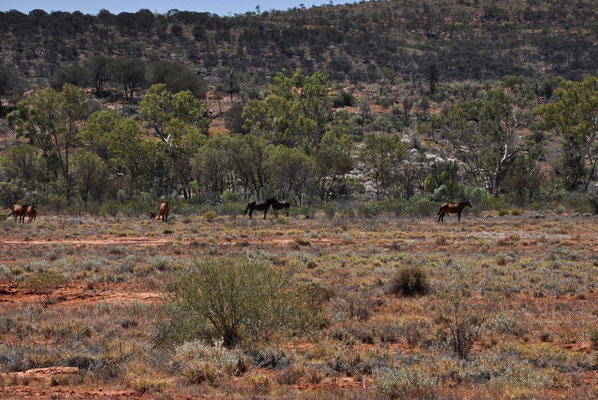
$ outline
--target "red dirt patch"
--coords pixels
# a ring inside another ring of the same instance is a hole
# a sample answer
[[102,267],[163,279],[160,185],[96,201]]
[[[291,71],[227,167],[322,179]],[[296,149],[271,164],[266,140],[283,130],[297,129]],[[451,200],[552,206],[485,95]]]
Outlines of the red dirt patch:
[[[108,283],[98,283],[94,289],[89,289],[86,283],[82,282],[76,282],[59,288],[52,293],[49,307],[55,306],[70,307],[78,306],[100,302],[114,302],[125,303],[134,301],[143,302],[154,302],[159,301],[160,296],[158,292],[140,291],[134,291],[134,287],[126,284]],[[21,303],[41,303],[45,300],[45,296],[34,293],[26,289],[21,287],[16,283],[12,282],[7,284],[0,284],[0,303],[16,304]]]

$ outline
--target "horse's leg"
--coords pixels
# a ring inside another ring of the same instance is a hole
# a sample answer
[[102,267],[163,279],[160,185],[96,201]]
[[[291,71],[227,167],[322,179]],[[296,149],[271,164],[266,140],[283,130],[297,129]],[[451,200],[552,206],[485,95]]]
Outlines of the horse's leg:
[[252,219],[252,215],[254,210],[251,206],[249,209],[249,219]]
[[461,212],[459,212],[458,215],[458,222],[460,222]]

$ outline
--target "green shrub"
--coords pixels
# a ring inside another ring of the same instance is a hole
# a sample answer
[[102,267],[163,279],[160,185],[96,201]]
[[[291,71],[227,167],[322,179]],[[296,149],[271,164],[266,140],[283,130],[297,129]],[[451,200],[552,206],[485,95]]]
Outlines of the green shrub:
[[498,215],[501,216],[505,216],[509,215],[509,211],[504,209],[502,209],[498,211]]
[[382,208],[380,204],[376,203],[360,203],[357,208],[359,216],[365,218],[371,218],[378,215],[382,212]]
[[398,197],[394,199],[381,202],[382,209],[386,212],[393,213],[394,215],[399,216],[404,213],[405,209],[409,204],[409,202],[406,198]]
[[166,291],[168,302],[166,309],[171,318],[167,324],[159,327],[157,340],[179,342],[200,337],[211,341],[222,338],[225,346],[230,347],[243,342],[253,343],[266,340],[276,333],[302,332],[308,329],[318,321],[320,312],[320,301],[314,297],[312,291],[295,285],[289,273],[274,267],[266,262],[248,258],[208,258],[194,260],[180,273],[167,284]]
[[337,211],[337,206],[336,202],[332,201],[330,201],[325,203],[323,208],[325,213],[329,219],[332,219],[335,215]]
[[314,208],[310,206],[303,206],[295,210],[293,210],[293,214],[296,215],[302,215],[307,219],[313,219],[315,215],[317,210]]
[[355,97],[350,93],[343,90],[341,90],[333,99],[333,107],[337,108],[340,107],[349,107],[354,105],[355,103]]
[[37,272],[27,277],[23,283],[23,286],[30,289],[36,293],[45,296],[45,303],[49,303],[51,293],[61,285],[68,282],[67,278],[60,272],[50,270],[50,271]]
[[411,200],[410,205],[406,207],[405,211],[408,215],[421,216],[425,216],[436,215],[440,206],[440,204],[429,199],[425,197],[418,197],[414,196]]
[[522,214],[521,210],[517,209],[515,209],[511,211],[511,215],[514,216],[518,216],[522,215]]
[[414,399],[431,399],[435,398],[434,389],[437,383],[437,379],[418,366],[387,368],[379,370],[375,373],[375,389],[379,392],[391,399],[411,400]]
[[429,285],[427,273],[421,266],[402,266],[392,280],[392,292],[396,294],[401,294],[407,296],[412,296],[418,294],[426,294],[429,290]]
[[192,384],[200,384],[204,382],[214,382],[219,376],[226,376],[239,375],[245,372],[247,363],[244,356],[240,351],[230,350],[224,347],[221,341],[217,342],[212,346],[206,344],[200,341],[194,341],[185,343],[176,347],[173,359],[181,371],[183,376]]
[[202,218],[208,222],[208,223],[212,223],[216,218],[217,217],[217,213],[214,211],[208,211],[202,215]]

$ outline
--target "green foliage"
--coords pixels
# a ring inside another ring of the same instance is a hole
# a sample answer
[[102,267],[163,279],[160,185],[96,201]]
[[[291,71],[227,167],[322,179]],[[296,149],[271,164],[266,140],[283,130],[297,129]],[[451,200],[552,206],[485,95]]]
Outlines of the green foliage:
[[271,87],[271,93],[263,102],[256,100],[250,101],[243,111],[246,129],[253,134],[265,138],[269,143],[291,147],[301,146],[307,150],[317,148],[325,132],[326,124],[331,118],[331,100],[328,93],[330,84],[327,78],[318,72],[308,77],[297,70],[290,78],[283,73],[276,74]]
[[36,272],[28,277],[23,281],[22,285],[38,294],[41,294],[45,296],[45,303],[49,302],[51,293],[60,286],[68,282],[67,278],[61,272],[50,270],[46,271]]
[[212,223],[217,217],[217,213],[214,211],[208,211],[202,215],[202,218],[206,220],[207,222]]
[[225,127],[232,133],[247,133],[244,127],[245,123],[245,119],[243,117],[243,112],[244,106],[240,103],[234,103],[231,107],[224,115]]
[[148,82],[152,85],[161,83],[166,85],[166,90],[172,93],[176,93],[189,90],[195,97],[202,99],[206,97],[207,85],[205,81],[198,75],[189,69],[183,64],[167,61],[158,61],[149,65],[146,74]]
[[309,182],[314,173],[314,165],[313,158],[306,155],[301,150],[278,145],[280,146],[269,146],[267,149],[268,157],[265,163],[265,166],[269,173],[274,190],[284,198],[295,197],[301,205],[303,195],[306,191]]
[[598,136],[598,119],[596,115],[598,111],[598,74],[585,76],[582,82],[562,81],[562,88],[557,89],[554,94],[558,101],[538,107],[537,113],[543,118],[545,127],[552,130],[560,140],[562,147],[563,173],[566,178],[565,182],[570,189],[582,188],[587,191],[589,183],[593,178],[596,166],[598,148],[595,144]]
[[511,163],[520,153],[530,151],[539,143],[532,143],[526,140],[521,143],[517,140],[521,130],[527,126],[530,116],[523,110],[531,103],[533,93],[529,88],[529,84],[524,78],[506,77],[501,88],[489,90],[485,98],[457,103],[438,126],[442,134],[449,142],[458,157],[462,160],[467,171],[486,185],[495,197],[499,194],[501,179]]
[[375,371],[376,378],[375,389],[390,399],[396,399],[407,400],[414,399],[423,400],[436,398],[434,389],[437,385],[437,379],[428,371],[419,366],[410,366],[408,367],[402,367],[386,368]]
[[237,350],[231,350],[224,347],[222,342],[217,342],[212,346],[196,340],[197,341],[187,342],[176,347],[173,359],[176,363],[182,374],[191,384],[200,384],[204,382],[213,383],[218,377],[227,376],[240,375],[246,368],[247,361],[241,352]]
[[392,293],[399,294],[406,296],[423,295],[428,293],[430,289],[427,273],[420,265],[404,265],[398,270],[391,283],[391,289]]
[[107,169],[102,159],[97,155],[91,152],[83,150],[78,152],[73,155],[73,175],[75,180],[78,184],[82,199],[87,202],[90,191],[96,199],[100,199],[106,180]]
[[109,67],[110,59],[102,55],[94,55],[86,60],[85,67],[87,69],[87,73],[95,89],[96,95],[99,95],[109,78]]
[[15,69],[9,67],[4,65],[0,64],[0,118],[4,117],[4,113],[3,104],[5,100],[11,99],[23,93],[23,82],[18,75]]
[[190,263],[185,270],[168,283],[165,294],[170,301],[167,307],[169,314],[172,318],[171,324],[172,330],[165,335],[167,339],[178,341],[199,337],[211,340],[222,338],[225,346],[229,347],[245,342],[252,343],[267,340],[277,333],[300,332],[309,328],[318,318],[320,306],[312,297],[308,291],[294,285],[289,274],[262,261],[247,258],[237,259],[220,258],[216,259],[197,259]]
[[90,83],[90,78],[88,70],[77,64],[73,64],[58,68],[49,80],[50,86],[55,90],[59,91],[66,83],[81,87],[87,87]]
[[382,208],[379,203],[373,202],[371,202],[367,203],[359,203],[357,207],[358,216],[366,218],[370,218],[374,217],[378,215],[382,212]]
[[338,208],[337,203],[334,201],[329,201],[324,204],[323,208],[326,215],[329,219],[335,218],[334,217]]
[[88,108],[87,98],[85,92],[70,84],[65,84],[60,93],[52,89],[39,90],[35,92],[24,101],[19,103],[16,110],[9,115],[9,119],[15,127],[16,132],[19,137],[28,139],[31,144],[39,148],[46,156],[55,155],[58,159],[63,181],[65,196],[69,202],[71,193],[69,156],[75,144],[75,139],[80,127],[79,123],[84,118]]
[[15,183],[11,182],[0,182],[0,204],[5,208],[9,208],[16,203],[19,199],[23,197],[24,193],[23,188]]
[[401,163],[406,156],[406,146],[399,136],[395,135],[370,132],[365,135],[363,147],[359,150],[359,158],[367,167],[374,182],[377,200],[381,200],[384,197],[388,189],[393,185],[395,176],[398,174]]
[[350,107],[354,105],[356,101],[355,97],[350,93],[343,90],[341,90],[333,99],[333,107],[337,108],[340,107]]
[[145,76],[146,66],[142,59],[132,57],[119,57],[112,60],[109,65],[109,72],[110,76],[114,82],[122,86],[126,99],[132,99],[135,93],[145,85]]

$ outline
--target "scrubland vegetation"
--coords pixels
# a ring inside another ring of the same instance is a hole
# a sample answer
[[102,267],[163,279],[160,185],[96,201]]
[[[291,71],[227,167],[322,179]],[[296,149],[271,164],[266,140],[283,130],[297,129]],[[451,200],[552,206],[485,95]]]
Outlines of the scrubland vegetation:
[[[1,299],[2,303],[0,362],[4,395],[56,396],[67,388],[65,397],[83,397],[90,388],[116,391],[114,396],[153,398],[188,396],[240,398],[506,398],[591,398],[596,395],[596,267],[595,262],[596,222],[594,218],[550,215],[542,219],[482,212],[478,218],[467,212],[461,224],[392,216],[350,217],[340,213],[331,218],[320,212],[306,220],[303,215],[252,221],[233,216],[219,216],[209,223],[200,216],[174,216],[168,224],[118,217],[45,217],[37,224],[2,223]],[[76,373],[57,370],[43,379],[32,373],[20,375],[16,372],[48,367],[77,367]]]

